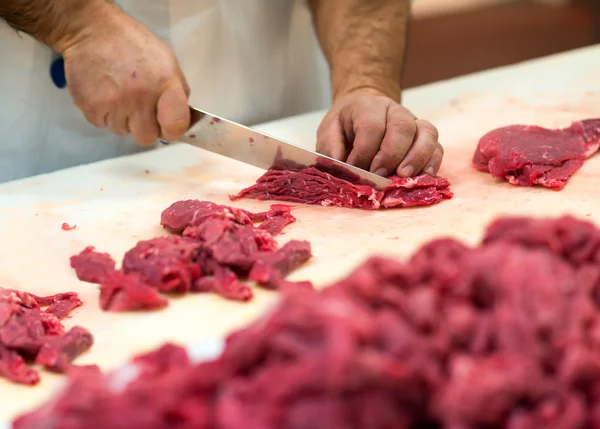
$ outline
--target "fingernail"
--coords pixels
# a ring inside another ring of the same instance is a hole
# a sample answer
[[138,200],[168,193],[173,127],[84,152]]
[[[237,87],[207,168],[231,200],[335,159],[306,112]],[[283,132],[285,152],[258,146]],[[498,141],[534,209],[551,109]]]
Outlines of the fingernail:
[[409,166],[406,166],[401,169],[402,173],[405,177],[412,177],[413,173],[414,173],[414,169],[412,166],[408,165]]
[[381,167],[377,169],[374,174],[384,177],[388,177],[389,175],[387,168]]
[[424,173],[431,176],[435,176],[434,170],[433,167],[428,167],[424,169]]

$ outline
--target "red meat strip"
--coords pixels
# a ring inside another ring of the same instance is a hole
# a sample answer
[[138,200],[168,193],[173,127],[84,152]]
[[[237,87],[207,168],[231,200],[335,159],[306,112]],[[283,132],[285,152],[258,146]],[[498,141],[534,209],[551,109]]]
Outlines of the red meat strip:
[[26,364],[26,363],[22,356],[15,350],[13,350],[2,345],[0,345],[0,377],[4,377],[10,381],[20,384],[33,385],[39,383],[39,375],[37,371]]
[[438,203],[445,199],[450,199],[453,195],[449,188],[450,184],[446,179],[442,178],[423,175],[412,178],[391,177],[393,184],[381,192],[369,186],[355,184],[313,167],[309,167],[299,171],[283,170],[269,170],[257,180],[256,184],[243,190],[230,199],[252,198],[262,200],[276,200],[317,205],[356,208],[371,210],[383,208],[424,206]]
[[600,119],[591,119],[571,123],[570,127],[562,129],[548,129],[536,126],[516,125],[499,128],[488,133],[481,138],[473,157],[473,165],[478,170],[491,173],[493,177],[502,178],[515,185],[526,186],[541,185],[558,191],[564,188],[570,176],[582,166],[585,159],[593,155],[600,147]]
[[174,292],[183,293],[190,290],[193,283],[201,274],[201,269],[197,262],[200,256],[201,243],[192,239],[176,236],[166,236],[140,242],[132,249],[126,253],[123,260],[122,269],[125,274],[138,273],[145,279],[148,284],[156,288],[161,292],[166,293]]
[[[311,257],[310,246],[307,242],[292,241],[279,250],[273,236],[281,232],[285,226],[295,221],[287,205],[273,205],[268,212],[256,213],[203,201],[185,200],[174,203],[161,214],[161,224],[175,235],[171,235],[138,242],[136,246],[126,253],[120,270],[116,270],[114,260],[107,254],[95,252],[92,246],[71,258],[71,265],[75,270],[79,279],[100,284],[100,306],[106,311],[150,310],[165,307],[169,303],[158,293],[214,292],[228,299],[248,302],[252,297],[252,290],[242,282],[242,278],[248,278],[267,288],[290,287],[294,284],[283,281],[284,277]],[[298,286],[308,287],[306,283]]]
[[284,277],[300,266],[310,258],[311,254],[311,245],[306,241],[291,241],[275,252],[262,252],[253,265],[249,275],[249,279],[268,287],[277,288],[282,281]]
[[109,254],[96,252],[94,246],[87,246],[80,254],[72,256],[70,259],[71,267],[75,269],[79,280],[92,283],[100,283],[110,274],[115,271],[115,262]]
[[118,382],[118,374],[101,375],[97,370],[84,378],[76,372],[64,391],[40,408],[15,420],[13,429],[68,427],[72,429],[136,426],[153,429],[170,427],[216,429],[388,429],[597,429],[600,423],[600,296],[595,292],[600,278],[600,264],[595,260],[599,230],[588,223],[566,217],[558,219],[503,218],[491,225],[482,244],[472,248],[450,238],[428,242],[405,263],[383,258],[372,258],[342,280],[320,291],[298,288],[287,289],[277,307],[252,324],[229,335],[220,357],[201,363],[192,363],[184,350],[169,344],[133,361],[134,376]]
[[[45,297],[41,297],[21,291],[0,288],[0,375],[16,383],[27,384],[36,384],[39,380],[39,375],[35,370],[27,365],[27,360],[33,360],[58,372],[66,372],[75,358],[90,348],[93,341],[91,334],[82,327],[74,327],[67,334],[59,319],[65,318],[73,309],[82,305],[82,301],[72,292]],[[43,310],[44,306],[49,308]]]
[[50,338],[42,345],[34,363],[39,365],[43,365],[49,369],[59,373],[66,372],[69,368],[71,362],[78,356],[91,348],[93,341],[92,334],[83,328],[76,326],[63,335]]
[[149,285],[138,273],[128,274],[118,271],[106,278],[100,285],[100,307],[105,311],[111,311],[118,312],[136,310],[154,310],[164,308],[169,305],[167,299],[161,297],[157,290]]
[[554,219],[535,219],[523,217],[509,217],[500,219],[492,223],[488,228],[483,240],[484,245],[501,242],[505,242],[527,247],[545,249],[560,256],[577,268],[583,267],[588,264],[595,265],[600,265],[600,230],[590,222],[581,221],[571,216],[565,216]]
[[265,230],[273,236],[279,235],[287,225],[296,221],[295,217],[290,213],[291,209],[289,206],[276,204],[271,206],[271,211],[262,213],[258,220],[255,214],[253,221],[262,222],[259,228]]

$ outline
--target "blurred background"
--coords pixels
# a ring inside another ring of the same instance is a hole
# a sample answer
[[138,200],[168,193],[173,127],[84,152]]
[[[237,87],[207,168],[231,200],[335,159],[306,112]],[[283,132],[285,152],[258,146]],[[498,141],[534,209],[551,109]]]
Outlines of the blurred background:
[[404,87],[407,88],[468,73],[474,72],[600,43],[600,0],[414,0],[404,81]]

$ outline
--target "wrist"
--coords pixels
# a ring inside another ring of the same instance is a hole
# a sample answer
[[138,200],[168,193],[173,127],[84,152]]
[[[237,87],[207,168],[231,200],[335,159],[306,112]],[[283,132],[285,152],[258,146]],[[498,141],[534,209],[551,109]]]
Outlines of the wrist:
[[346,96],[352,93],[360,92],[364,92],[387,97],[399,103],[401,99],[401,85],[399,79],[382,79],[366,78],[348,78],[344,80],[337,80],[332,79],[332,98],[334,102],[338,99]]
[[[44,42],[56,52],[62,55],[68,49],[82,40],[92,36],[95,30],[98,26],[111,20],[114,15],[122,13],[119,7],[111,0],[73,0],[65,3],[70,4],[71,9],[63,13],[61,17],[56,19],[62,21],[54,26],[54,30],[50,33]],[[68,21],[64,24],[62,20]]]

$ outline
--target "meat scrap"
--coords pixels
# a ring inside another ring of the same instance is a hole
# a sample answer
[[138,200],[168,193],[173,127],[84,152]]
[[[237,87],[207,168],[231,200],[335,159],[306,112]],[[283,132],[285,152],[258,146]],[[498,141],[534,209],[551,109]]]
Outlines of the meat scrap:
[[39,373],[27,364],[33,362],[55,372],[66,372],[75,358],[89,349],[93,342],[92,335],[85,329],[77,326],[65,333],[65,329],[60,320],[66,318],[73,309],[82,305],[82,301],[72,292],[45,297],[40,297],[26,292],[0,288],[0,376],[16,383],[32,385],[39,382]]
[[284,281],[285,276],[311,258],[310,243],[303,241],[291,241],[279,249],[273,235],[279,234],[285,226],[295,221],[287,205],[273,205],[270,211],[261,213],[251,213],[244,210],[204,201],[187,200],[176,202],[162,212],[161,223],[172,235],[141,241],[124,255],[121,269],[117,270],[113,259],[108,254],[96,252],[91,246],[71,258],[71,264],[80,280],[100,284],[100,307],[107,311],[150,310],[166,307],[169,303],[160,293],[214,292],[228,299],[246,301],[252,298],[252,290],[241,280],[248,279],[264,287],[274,289],[291,284]]
[[251,198],[261,200],[276,200],[317,205],[356,208],[371,210],[383,208],[426,206],[438,203],[445,199],[451,199],[453,195],[449,188],[450,184],[446,178],[423,175],[412,178],[391,177],[393,184],[380,192],[373,187],[353,183],[347,180],[334,176],[315,167],[309,167],[299,171],[283,170],[269,170],[257,180],[256,184],[243,190],[230,199]]
[[516,125],[499,128],[489,132],[480,139],[472,161],[475,168],[481,171],[490,173],[493,177],[506,179],[510,184],[524,186],[542,185],[557,191],[562,190],[570,177],[582,166],[585,159],[593,155],[600,147],[600,119],[590,119],[571,123],[569,127],[562,129],[548,129],[537,126]]
[[556,219],[503,218],[492,224],[479,247],[470,247],[453,239],[438,239],[424,245],[406,263],[374,256],[342,280],[320,291],[300,288],[287,289],[277,307],[252,324],[229,335],[218,358],[194,364],[183,348],[169,344],[133,360],[126,372],[135,375],[124,380],[116,372],[104,376],[95,368],[86,376],[75,373],[64,391],[40,408],[16,419],[12,429],[57,428],[121,427],[119,421],[148,429],[171,427],[217,429],[388,429],[595,429],[600,427],[600,230],[588,223],[568,217]]

